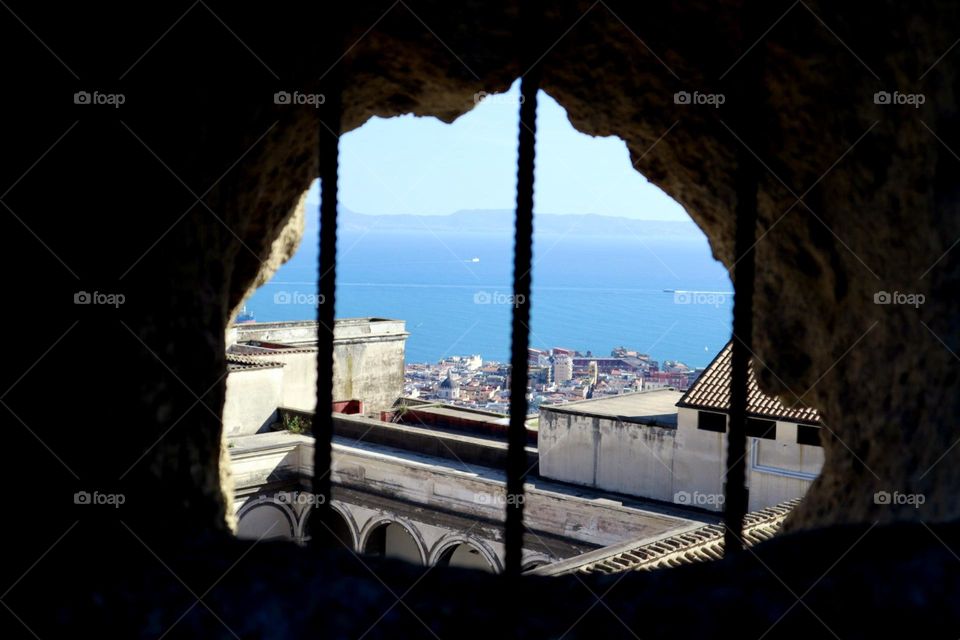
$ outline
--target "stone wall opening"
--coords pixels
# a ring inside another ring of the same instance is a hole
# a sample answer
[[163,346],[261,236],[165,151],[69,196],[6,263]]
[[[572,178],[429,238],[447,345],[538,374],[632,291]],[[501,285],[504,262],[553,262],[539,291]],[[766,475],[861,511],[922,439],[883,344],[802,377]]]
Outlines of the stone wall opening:
[[347,550],[355,551],[355,544],[353,532],[347,519],[338,509],[334,508],[331,511],[331,519],[330,526],[335,537]]
[[363,553],[374,556],[398,559],[414,564],[424,565],[424,556],[421,545],[417,541],[413,533],[403,524],[396,522],[385,521],[374,526],[367,535],[363,548]]
[[[654,577],[628,576],[606,602],[625,618],[655,625],[650,635],[766,632],[767,622],[792,608],[779,629],[823,634],[806,609],[833,612],[839,598],[856,601],[826,620],[847,638],[890,623],[876,612],[924,606],[913,622],[933,624],[951,607],[933,596],[955,593],[954,560],[922,524],[953,544],[943,525],[960,517],[956,416],[960,411],[956,362],[960,223],[957,193],[957,5],[949,2],[848,4],[798,3],[607,2],[552,5],[540,18],[539,31],[553,43],[544,55],[544,89],[567,109],[578,131],[623,138],[638,169],[688,210],[726,266],[734,264],[734,176],[743,142],[764,165],[758,196],[757,292],[754,341],[763,390],[793,400],[793,393],[821,411],[829,427],[823,472],[788,524],[798,534],[757,552],[778,562],[800,594],[816,582],[801,608],[763,566],[753,571],[737,561]],[[9,101],[3,220],[8,244],[29,253],[30,277],[7,278],[7,300],[24,301],[31,315],[4,314],[19,347],[5,353],[3,402],[12,452],[4,486],[14,487],[43,468],[58,508],[43,500],[20,501],[36,526],[20,538],[3,602],[43,638],[64,635],[61,622],[119,624],[133,637],[141,620],[178,620],[194,598],[117,521],[117,515],[151,547],[172,542],[206,545],[174,567],[226,560],[210,571],[213,580],[242,554],[227,532],[220,436],[225,372],[223,326],[262,273],[269,275],[300,237],[286,231],[316,171],[315,153],[320,134],[315,108],[276,104],[277,90],[316,90],[315,79],[334,63],[316,56],[317,30],[329,8],[315,3],[296,11],[251,9],[241,4],[144,7],[118,35],[112,9],[75,6],[62,16],[22,2],[4,25],[4,43],[42,69],[10,64],[8,94],[32,98]],[[345,4],[337,14],[353,47],[344,60],[344,132],[376,116],[416,113],[450,121],[470,109],[476,92],[502,93],[523,71],[516,55],[518,3],[382,3]],[[301,569],[309,563],[327,597],[290,610],[289,624],[308,636],[332,610],[356,604],[328,575],[339,571],[289,545],[261,545],[237,567],[274,570],[270,593],[285,604],[302,602]],[[444,585],[425,579],[420,606],[448,630],[474,624],[496,638],[517,627],[495,624],[486,607],[452,607],[444,594],[453,572],[443,572]],[[745,129],[735,121],[739,106],[676,103],[678,92],[720,93],[757,56],[755,86],[763,89]],[[526,608],[542,627],[560,636],[569,625],[556,605],[584,597],[581,583],[558,580],[538,585],[545,609]],[[71,95],[96,88],[128,94],[124,110],[71,102]],[[249,595],[250,572],[211,593],[241,608],[263,603]],[[128,498],[121,512],[74,503],[75,493],[96,488]],[[83,290],[128,294],[123,308],[73,303]],[[216,619],[184,619],[196,636],[224,633]],[[922,506],[877,500],[880,492],[926,496]],[[90,551],[123,549],[142,572]],[[895,92],[924,95],[917,108],[886,98]],[[265,635],[263,619],[251,615],[242,635]],[[923,294],[926,303],[912,306],[885,294]],[[863,540],[834,525],[874,526]],[[827,563],[803,580],[792,579],[826,556]],[[86,214],[54,216],[51,203]],[[55,558],[68,558],[81,570],[65,572]],[[90,41],[115,42],[108,57]],[[729,617],[730,602],[742,604],[745,616]],[[153,570],[149,587],[130,580]],[[388,593],[374,616],[396,602]],[[669,602],[679,615],[656,615]],[[915,598],[918,581],[931,597]],[[8,273],[26,273],[20,261]]]
[[269,500],[260,501],[255,498],[253,504],[242,507],[239,513],[236,534],[239,538],[251,540],[285,540],[294,541],[296,537],[296,524],[291,510],[286,505]]
[[484,555],[478,547],[468,542],[462,542],[450,546],[439,554],[436,561],[436,566],[441,567],[456,567],[476,569],[495,573],[496,569]]

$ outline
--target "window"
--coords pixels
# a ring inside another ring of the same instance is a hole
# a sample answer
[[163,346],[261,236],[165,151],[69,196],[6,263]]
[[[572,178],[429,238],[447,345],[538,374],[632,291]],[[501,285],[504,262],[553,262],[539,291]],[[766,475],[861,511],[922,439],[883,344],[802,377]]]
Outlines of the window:
[[698,429],[703,430],[721,433],[726,433],[726,420],[727,418],[725,414],[702,411],[698,411]]
[[797,425],[797,444],[821,447],[822,445],[820,439],[820,428],[816,426],[806,425]]
[[776,439],[776,421],[753,418],[747,418],[746,423],[745,432],[746,436],[751,437],[770,439]]

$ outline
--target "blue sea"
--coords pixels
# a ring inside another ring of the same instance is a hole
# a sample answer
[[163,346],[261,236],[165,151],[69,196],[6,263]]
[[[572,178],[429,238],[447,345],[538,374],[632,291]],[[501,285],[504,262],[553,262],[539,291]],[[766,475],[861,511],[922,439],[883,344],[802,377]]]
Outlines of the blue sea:
[[[530,345],[536,348],[566,347],[603,356],[619,345],[649,354],[657,360],[680,360],[691,366],[705,366],[730,338],[732,318],[732,288],[726,269],[713,259],[703,234],[654,237],[553,235],[535,236]],[[509,361],[513,235],[509,234],[434,230],[370,231],[355,230],[339,234],[336,312],[338,318],[370,316],[403,319],[410,333],[406,353],[407,362],[434,362],[450,355],[481,354],[484,360]],[[299,251],[246,304],[258,321],[313,319],[317,274],[316,236],[308,233]],[[702,292],[696,294],[674,293],[663,290]]]

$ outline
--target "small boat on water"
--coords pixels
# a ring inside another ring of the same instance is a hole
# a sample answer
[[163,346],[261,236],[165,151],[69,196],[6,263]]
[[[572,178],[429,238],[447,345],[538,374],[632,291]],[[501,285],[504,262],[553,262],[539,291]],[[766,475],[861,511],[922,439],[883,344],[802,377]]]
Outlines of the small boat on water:
[[256,321],[253,313],[248,311],[246,305],[244,305],[236,317],[235,324],[248,323],[252,323]]

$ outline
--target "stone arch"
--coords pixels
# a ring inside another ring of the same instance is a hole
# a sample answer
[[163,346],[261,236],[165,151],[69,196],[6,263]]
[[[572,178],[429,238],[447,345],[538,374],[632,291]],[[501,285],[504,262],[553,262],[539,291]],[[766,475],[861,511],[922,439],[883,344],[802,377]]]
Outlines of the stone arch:
[[490,570],[495,573],[500,573],[503,569],[500,559],[494,551],[482,540],[458,533],[452,533],[444,536],[435,543],[430,553],[430,565],[448,564],[452,555],[461,545],[466,546],[478,553],[489,566]]
[[[236,515],[237,523],[237,537],[260,539],[262,535],[265,539],[281,537],[294,541],[299,539],[298,518],[289,505],[272,497],[261,495],[257,497],[252,497],[240,507]],[[252,513],[268,509],[273,513],[261,512],[261,514],[274,517],[274,524],[266,531],[258,534],[256,529],[250,529],[253,525],[250,519]],[[280,533],[276,533],[278,528],[277,523],[282,526]],[[244,531],[245,518],[247,525],[248,531]]]
[[371,541],[372,536],[380,530],[393,525],[400,527],[410,536],[421,564],[427,567],[429,555],[427,551],[427,546],[419,530],[408,519],[390,515],[383,515],[372,518],[365,525],[360,535],[359,543],[357,548],[359,553],[366,553]]
[[346,540],[338,534],[341,533],[334,526],[334,532],[338,537],[351,551],[360,552],[359,539],[359,529],[355,520],[348,507],[344,504],[333,500],[330,505],[332,511],[340,517],[345,528],[343,532],[348,538]]
[[542,553],[531,553],[523,557],[521,568],[521,571],[526,571],[550,564],[556,561],[556,559]]
[[[343,526],[340,530],[337,526],[333,527],[334,533],[347,549],[353,552],[359,552],[359,546],[360,528],[346,503],[334,500],[331,504],[331,508],[338,519],[334,522],[342,522]],[[296,528],[298,540],[305,541],[310,538],[309,521],[312,511],[309,507],[301,511],[299,515]]]

